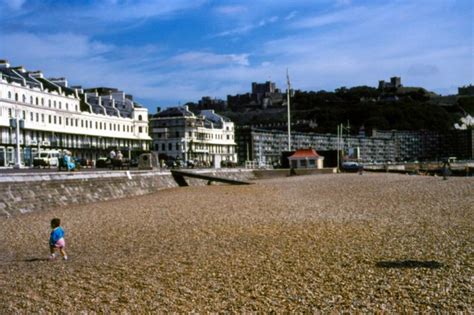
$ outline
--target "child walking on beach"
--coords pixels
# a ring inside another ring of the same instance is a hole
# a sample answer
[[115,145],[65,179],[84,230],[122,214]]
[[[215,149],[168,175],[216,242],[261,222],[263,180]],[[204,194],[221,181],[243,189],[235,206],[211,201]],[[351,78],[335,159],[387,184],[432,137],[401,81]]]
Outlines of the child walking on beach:
[[64,249],[65,245],[64,235],[64,231],[60,225],[60,220],[59,218],[55,218],[51,220],[51,227],[52,231],[50,237],[49,243],[50,247],[50,259],[54,259],[56,257],[55,250],[57,248],[58,248],[60,253],[64,260],[67,260],[67,255]]

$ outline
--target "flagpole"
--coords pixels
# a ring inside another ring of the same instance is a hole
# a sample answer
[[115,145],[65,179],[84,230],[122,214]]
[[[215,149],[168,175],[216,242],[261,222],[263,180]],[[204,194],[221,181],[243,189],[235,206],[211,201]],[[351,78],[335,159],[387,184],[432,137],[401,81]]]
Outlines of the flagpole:
[[288,151],[291,151],[291,130],[290,111],[290,89],[291,89],[289,76],[288,72],[288,68],[286,73],[287,77],[287,107],[288,125]]

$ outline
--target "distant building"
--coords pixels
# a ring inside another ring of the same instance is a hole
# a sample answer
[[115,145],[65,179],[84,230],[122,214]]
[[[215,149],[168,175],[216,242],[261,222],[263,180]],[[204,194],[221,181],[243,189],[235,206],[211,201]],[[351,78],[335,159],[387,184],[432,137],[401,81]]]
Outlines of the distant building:
[[372,130],[372,137],[391,139],[393,142],[394,147],[393,149],[395,154],[396,160],[404,161],[407,160],[418,160],[435,159],[440,157],[441,135],[439,132],[426,130],[412,131],[407,131],[393,130],[389,131],[383,130]]
[[[280,162],[282,153],[288,150],[288,137],[287,132],[280,130],[269,130],[250,127],[241,127],[236,130],[236,138],[238,149],[239,161],[254,161],[260,164],[279,164]],[[341,150],[348,152],[353,148],[359,148],[360,155],[360,159],[364,161],[373,160],[378,160],[382,161],[389,160],[395,161],[396,156],[394,139],[388,138],[371,137],[348,135],[344,135],[341,140]],[[305,133],[301,132],[291,132],[291,138],[292,150],[308,148],[313,148],[318,151],[330,151],[337,150],[337,136],[333,134]]]
[[99,87],[95,88],[89,88],[83,90],[86,102],[92,106],[92,111],[97,114],[103,114],[120,117],[131,117],[134,108],[141,108],[140,105],[133,101],[133,97],[115,88]]
[[217,114],[212,110],[203,110],[197,115],[190,111],[188,107],[174,107],[168,108],[154,115],[150,120],[151,135],[153,140],[152,149],[159,154],[160,158],[173,159],[180,159],[185,162],[196,160],[211,165],[220,161],[237,162],[236,144],[234,137],[234,123],[227,118]]
[[[351,152],[357,152],[358,159],[365,161],[404,161],[429,159],[434,160],[447,156],[455,156],[461,159],[474,159],[474,130],[453,130],[442,133],[422,130],[418,131],[399,131],[395,130],[389,131],[374,130],[370,136],[366,136],[361,133],[357,135],[342,135],[340,148],[349,159]],[[276,164],[280,162],[282,153],[288,150],[288,137],[286,131],[261,129],[250,127],[239,127],[236,132],[236,138],[238,149],[239,161],[254,161],[260,164]],[[313,148],[318,151],[332,151],[337,150],[337,136],[333,134],[327,134],[292,132],[291,136],[292,150],[307,148]]]
[[292,168],[311,168],[322,169],[323,165],[324,157],[318,155],[314,149],[308,148],[310,149],[299,149],[294,153],[288,157],[291,167]]
[[474,85],[473,85],[469,84],[471,85],[460,87],[458,89],[458,94],[464,96],[474,96]]
[[226,109],[227,105],[226,101],[220,99],[212,98],[208,96],[205,96],[201,98],[201,99],[198,103],[198,110],[203,110],[210,109],[218,111],[222,111]]
[[474,129],[469,129],[465,130],[452,130],[447,132],[442,135],[441,139],[441,143],[440,147],[443,157],[456,157],[461,160],[474,160]]
[[260,103],[264,102],[265,98],[267,98],[276,93],[280,93],[280,92],[276,87],[275,83],[270,81],[268,81],[264,83],[260,83],[252,82],[252,93],[256,98],[258,103]]
[[401,87],[402,87],[401,81],[401,77],[391,77],[390,80],[390,82],[385,82],[387,81],[381,80],[379,82],[378,89],[380,90],[393,89],[397,89]]
[[[135,103],[130,103],[125,107],[118,106],[119,102],[112,102],[99,101],[95,104],[80,87],[69,87],[68,82],[65,78],[44,78],[42,71],[28,71],[23,67],[13,67],[5,60],[0,60],[0,167],[15,164],[16,144],[20,143],[20,162],[25,165],[31,165],[32,159],[42,151],[54,149],[71,151],[74,157],[93,160],[108,153],[112,148],[130,152],[134,150],[138,151],[147,150],[151,139],[148,134],[148,110]],[[20,121],[21,128],[17,139],[15,128],[11,128],[11,123],[16,120]]]
[[268,81],[263,83],[252,82],[252,92],[250,93],[234,95],[235,96],[229,95],[227,97],[227,102],[229,107],[233,110],[237,110],[247,108],[265,108],[282,105],[285,99],[285,94],[281,93],[280,89],[276,88],[275,82]]

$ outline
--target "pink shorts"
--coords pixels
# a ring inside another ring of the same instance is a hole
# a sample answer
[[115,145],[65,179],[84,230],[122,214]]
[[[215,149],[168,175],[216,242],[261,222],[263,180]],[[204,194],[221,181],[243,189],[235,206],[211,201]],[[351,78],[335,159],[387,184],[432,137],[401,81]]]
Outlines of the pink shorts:
[[61,248],[65,247],[65,242],[64,238],[59,239],[55,244],[54,247],[57,248]]

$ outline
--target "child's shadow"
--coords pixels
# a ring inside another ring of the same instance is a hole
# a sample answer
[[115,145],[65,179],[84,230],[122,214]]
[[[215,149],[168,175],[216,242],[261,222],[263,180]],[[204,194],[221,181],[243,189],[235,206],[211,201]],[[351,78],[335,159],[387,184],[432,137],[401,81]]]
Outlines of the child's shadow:
[[22,261],[26,262],[30,262],[45,261],[49,261],[49,259],[47,258],[41,258],[33,257],[35,258],[30,258],[22,260]]
[[398,260],[394,261],[380,261],[376,263],[376,267],[383,268],[395,268],[400,269],[415,268],[419,268],[438,269],[443,267],[444,265],[443,264],[436,261],[427,261],[407,260]]

